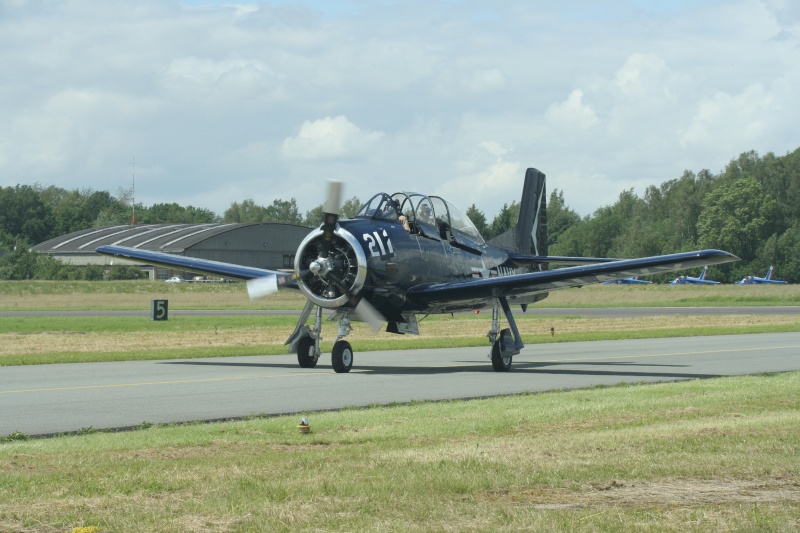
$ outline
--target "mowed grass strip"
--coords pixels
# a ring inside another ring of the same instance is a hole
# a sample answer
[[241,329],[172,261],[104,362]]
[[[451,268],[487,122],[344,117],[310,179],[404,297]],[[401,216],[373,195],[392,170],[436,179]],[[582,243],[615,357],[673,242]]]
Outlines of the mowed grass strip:
[[99,531],[219,532],[272,531],[788,531],[800,527],[800,373],[792,373],[646,385],[629,385],[458,402],[423,403],[309,414],[311,434],[299,434],[297,417],[259,418],[222,424],[149,427],[125,433],[98,433],[37,440],[8,440],[0,446],[0,531],[68,531],[76,527],[97,527]]
[[[167,321],[155,322],[145,317],[4,317],[0,322],[0,366],[30,364],[213,357],[286,354],[288,350],[284,343],[294,328],[297,318],[290,316],[176,316]],[[602,319],[571,316],[521,316],[517,317],[518,326],[526,344],[595,340],[800,331],[800,315],[759,315],[690,317],[684,316],[648,317],[628,319]],[[354,329],[348,339],[358,351],[479,346],[489,346],[486,336],[489,326],[487,315],[460,314],[430,317],[420,323],[420,336],[373,333],[362,323],[353,323]],[[322,350],[329,353],[336,335],[335,323],[324,322]]]
[[[168,299],[172,309],[301,309],[306,301],[299,293],[284,291],[258,302],[249,302],[244,283],[188,283],[172,284],[142,280],[97,282],[73,281],[0,281],[0,311],[25,310],[148,310],[152,299]],[[669,286],[665,285],[631,286],[613,285],[591,285],[576,289],[554,291],[535,307],[621,307],[704,306],[797,305],[800,301],[800,285],[791,284],[774,286],[766,285]]]

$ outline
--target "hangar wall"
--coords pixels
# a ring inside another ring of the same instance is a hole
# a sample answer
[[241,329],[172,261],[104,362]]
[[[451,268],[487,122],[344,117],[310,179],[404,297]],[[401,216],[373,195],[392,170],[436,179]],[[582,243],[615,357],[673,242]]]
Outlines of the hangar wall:
[[178,224],[126,225],[87,229],[51,239],[31,247],[34,252],[49,254],[62,261],[81,266],[92,264],[109,265],[113,262],[122,262],[139,266],[148,272],[152,279],[163,279],[183,272],[159,268],[97,254],[94,250],[100,245],[117,245],[200,258],[274,270],[293,268],[294,255],[302,239],[311,231],[309,227],[275,223],[230,223],[226,224]]
[[188,248],[184,255],[194,257],[270,269],[293,268],[294,254],[303,238],[310,232],[311,228],[282,224],[260,224],[238,228],[210,237]]

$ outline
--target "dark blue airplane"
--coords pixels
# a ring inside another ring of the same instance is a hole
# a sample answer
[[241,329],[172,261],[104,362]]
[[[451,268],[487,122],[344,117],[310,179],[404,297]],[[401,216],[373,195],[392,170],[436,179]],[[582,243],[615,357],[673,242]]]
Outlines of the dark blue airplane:
[[736,283],[742,285],[747,284],[786,284],[786,281],[778,280],[773,280],[772,276],[774,268],[770,266],[765,277],[761,278],[756,276],[748,276],[743,279],[740,282]]
[[[547,256],[547,232],[545,175],[535,169],[526,170],[517,225],[486,243],[469,218],[443,198],[415,193],[375,194],[351,220],[338,218],[341,183],[332,182],[322,225],[308,234],[297,249],[293,274],[113,245],[97,247],[99,253],[144,263],[247,282],[251,298],[262,297],[280,289],[299,291],[308,299],[297,325],[287,341],[290,353],[296,353],[300,367],[314,368],[319,360],[323,308],[335,311],[330,319],[338,323],[338,335],[332,348],[332,366],[336,372],[349,372],[353,363],[353,349],[344,338],[350,331],[350,319],[368,322],[375,331],[385,322],[388,333],[419,334],[417,316],[492,308],[491,326],[487,336],[491,345],[489,356],[495,371],[509,371],[513,358],[524,346],[510,306],[526,307],[545,298],[549,291],[739,260],[735,255],[717,249],[625,260],[601,258]],[[501,311],[509,327],[500,329]],[[548,265],[570,265],[561,269],[547,270]],[[315,316],[312,327],[306,324],[313,312]]]

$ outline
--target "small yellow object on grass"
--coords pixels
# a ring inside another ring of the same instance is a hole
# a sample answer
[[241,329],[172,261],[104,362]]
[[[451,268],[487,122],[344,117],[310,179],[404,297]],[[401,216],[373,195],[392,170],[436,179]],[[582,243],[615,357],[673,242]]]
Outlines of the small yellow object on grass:
[[301,433],[310,433],[310,426],[308,422],[307,418],[303,418],[298,426],[297,426]]

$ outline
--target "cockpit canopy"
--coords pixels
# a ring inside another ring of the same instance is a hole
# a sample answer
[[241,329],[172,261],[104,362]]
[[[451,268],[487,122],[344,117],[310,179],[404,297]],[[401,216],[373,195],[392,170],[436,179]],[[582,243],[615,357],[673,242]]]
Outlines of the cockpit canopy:
[[401,213],[408,219],[413,233],[420,233],[424,235],[444,235],[448,230],[456,237],[461,236],[479,245],[484,244],[484,240],[470,219],[451,203],[437,196],[427,196],[417,193],[398,192],[390,196],[385,193],[378,193],[362,206],[354,218],[365,218],[389,220],[398,220]]

